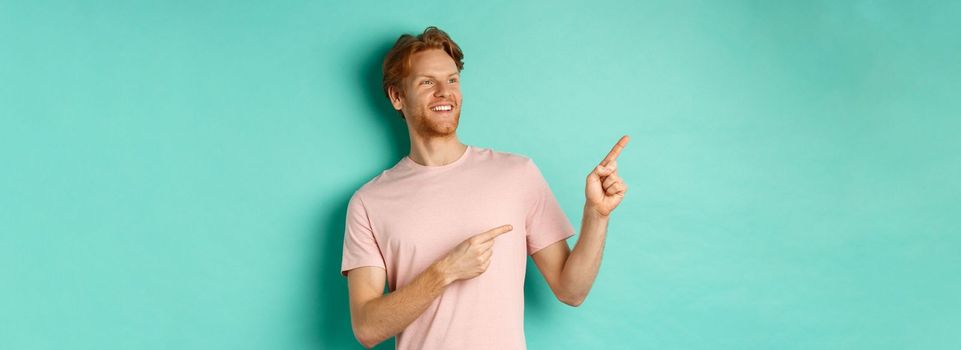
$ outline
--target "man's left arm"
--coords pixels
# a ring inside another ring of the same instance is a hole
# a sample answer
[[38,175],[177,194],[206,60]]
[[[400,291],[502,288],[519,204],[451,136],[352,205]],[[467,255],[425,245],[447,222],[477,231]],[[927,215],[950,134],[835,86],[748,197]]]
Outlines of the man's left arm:
[[567,305],[579,306],[586,298],[598,274],[605,242],[607,228],[611,212],[619,205],[628,187],[618,175],[616,159],[629,140],[628,136],[623,136],[599,165],[587,176],[585,192],[586,199],[579,238],[572,252],[564,240],[546,247],[531,256],[545,278],[556,297]]

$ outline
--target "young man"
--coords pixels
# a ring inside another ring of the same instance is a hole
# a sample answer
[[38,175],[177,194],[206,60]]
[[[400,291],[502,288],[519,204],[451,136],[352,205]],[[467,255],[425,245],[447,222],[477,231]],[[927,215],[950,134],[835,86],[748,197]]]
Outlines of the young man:
[[[623,198],[628,187],[617,174],[616,158],[628,140],[625,135],[597,167],[588,174],[581,234],[572,252],[565,240],[575,233],[536,165],[528,157],[460,143],[456,134],[462,103],[459,81],[463,55],[458,45],[437,27],[428,27],[420,36],[402,35],[385,57],[383,81],[385,93],[408,126],[411,147],[409,155],[362,186],[349,200],[341,271],[348,279],[351,321],[356,339],[368,349],[396,334],[398,349],[526,349],[523,318],[526,256],[530,254],[558,300],[575,307],[584,301],[598,273],[610,214]],[[391,292],[383,295],[385,280]]]

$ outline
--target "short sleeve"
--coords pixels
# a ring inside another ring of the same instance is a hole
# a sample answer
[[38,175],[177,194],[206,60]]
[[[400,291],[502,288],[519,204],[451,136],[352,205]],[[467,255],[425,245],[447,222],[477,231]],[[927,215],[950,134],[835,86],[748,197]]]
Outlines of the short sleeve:
[[559,204],[543,176],[532,160],[528,162],[529,169],[527,179],[529,186],[533,191],[530,206],[526,220],[527,244],[527,254],[531,255],[548,246],[559,241],[564,240],[574,235],[574,229]]
[[356,191],[349,201],[346,218],[341,272],[343,276],[347,276],[347,272],[352,269],[367,266],[383,267],[386,271],[386,265],[372,230],[366,208],[359,194]]

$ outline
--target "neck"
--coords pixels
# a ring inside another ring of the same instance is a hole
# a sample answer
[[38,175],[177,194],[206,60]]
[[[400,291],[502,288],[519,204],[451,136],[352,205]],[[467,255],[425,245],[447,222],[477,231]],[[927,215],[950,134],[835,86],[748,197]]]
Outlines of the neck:
[[449,136],[441,137],[434,137],[425,139],[419,138],[411,138],[411,148],[409,156],[412,160],[419,164],[427,166],[440,166],[452,163],[461,157],[466,150],[467,146],[459,141],[455,133]]

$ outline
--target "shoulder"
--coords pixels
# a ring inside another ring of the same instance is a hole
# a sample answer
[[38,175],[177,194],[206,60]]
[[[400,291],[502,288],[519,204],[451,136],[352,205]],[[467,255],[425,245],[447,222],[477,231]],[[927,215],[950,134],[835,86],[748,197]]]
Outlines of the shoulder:
[[405,182],[410,181],[412,174],[409,167],[405,166],[403,158],[395,163],[392,167],[382,170],[374,176],[370,178],[355,190],[353,197],[363,197],[363,199],[367,199],[382,193],[388,193],[393,191],[400,186],[404,186]]
[[544,190],[547,186],[546,181],[532,157],[523,154],[511,152],[500,151],[487,148],[482,148],[478,150],[479,158],[488,165],[484,167],[488,174],[495,174],[490,178],[498,178],[510,183],[510,187],[519,193],[525,194],[524,197],[530,200],[539,200]]
[[394,169],[388,169],[383,171],[369,179],[355,190],[351,198],[350,202],[358,202],[358,204],[362,204],[364,200],[372,196],[376,196],[377,194],[389,189],[394,181],[395,176],[391,176]]
[[376,195],[389,187],[388,175],[387,177],[386,171],[375,176],[356,189],[352,196],[351,201],[357,201],[362,202],[366,199]]
[[536,171],[537,167],[534,163],[533,159],[523,154],[496,150],[491,148],[472,146],[475,150],[477,159],[483,162],[493,165],[502,170],[514,170],[526,172]]

